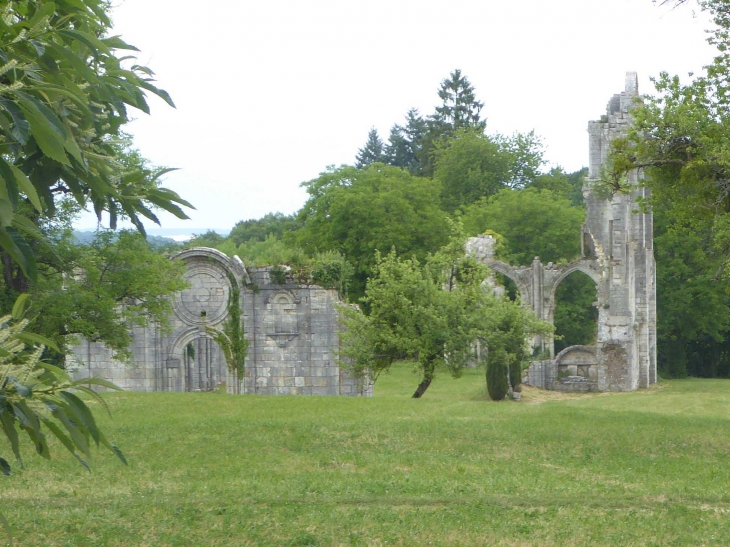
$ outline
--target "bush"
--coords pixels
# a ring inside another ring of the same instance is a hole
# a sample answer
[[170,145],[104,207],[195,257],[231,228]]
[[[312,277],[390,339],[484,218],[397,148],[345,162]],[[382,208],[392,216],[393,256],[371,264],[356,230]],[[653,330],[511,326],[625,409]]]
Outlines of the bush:
[[508,368],[506,356],[505,354],[490,356],[487,364],[486,375],[487,387],[490,398],[495,401],[499,401],[504,399],[509,388],[508,377]]
[[522,363],[517,359],[512,360],[509,366],[509,384],[514,388],[520,385],[522,381]]

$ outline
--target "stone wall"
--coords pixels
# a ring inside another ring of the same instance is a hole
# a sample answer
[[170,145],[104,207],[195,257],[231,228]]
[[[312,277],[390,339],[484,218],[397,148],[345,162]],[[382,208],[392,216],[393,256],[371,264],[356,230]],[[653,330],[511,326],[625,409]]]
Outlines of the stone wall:
[[[597,342],[589,351],[595,356],[595,363],[561,363],[560,355],[552,360],[534,362],[526,374],[526,383],[548,389],[575,391],[625,391],[645,388],[657,382],[656,365],[656,271],[653,253],[653,217],[650,211],[644,211],[638,204],[648,196],[648,190],[639,184],[639,173],[633,172],[628,175],[633,190],[626,194],[617,194],[607,199],[598,189],[607,162],[612,140],[626,135],[631,122],[630,110],[638,93],[636,72],[626,74],[626,89],[609,100],[606,114],[598,121],[589,121],[589,173],[583,188],[587,218],[580,234],[582,257],[567,265],[542,264],[537,256],[530,266],[515,267],[495,259],[491,236],[472,237],[466,246],[467,250],[494,270],[510,278],[517,286],[523,305],[533,310],[538,318],[553,323],[557,287],[571,272],[580,271],[596,282],[596,302],[599,312]],[[535,338],[529,343],[554,355],[554,340]],[[577,355],[578,346],[562,351],[562,355],[569,351]]]
[[[281,284],[272,279],[270,267],[248,271],[237,257],[231,258],[213,249],[198,248],[184,251],[173,258],[186,262],[187,270],[184,276],[190,287],[174,296],[170,332],[163,333],[158,327],[137,328],[133,331],[132,364],[121,363],[101,344],[84,341],[75,348],[71,367],[76,378],[96,376],[111,380],[122,388],[135,391],[205,391],[223,389],[231,393],[279,395],[286,394],[372,396],[372,383],[367,379],[352,378],[336,361],[339,347],[337,305],[339,301],[336,291],[316,286],[302,286],[287,281]],[[221,332],[229,314],[228,308],[234,285],[239,289],[245,336],[250,344],[241,379],[228,370],[224,354],[212,334]]]

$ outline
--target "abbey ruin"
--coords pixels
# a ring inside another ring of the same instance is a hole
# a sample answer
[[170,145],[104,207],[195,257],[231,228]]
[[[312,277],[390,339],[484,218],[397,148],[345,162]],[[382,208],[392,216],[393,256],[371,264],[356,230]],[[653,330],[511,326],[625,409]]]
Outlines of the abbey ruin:
[[[312,285],[299,285],[273,275],[273,268],[259,268],[248,272],[238,257],[231,258],[212,248],[187,249],[173,257],[186,263],[188,288],[174,297],[171,333],[165,333],[153,326],[134,330],[133,365],[119,363],[101,343],[83,342],[74,349],[75,377],[99,376],[133,391],[204,391],[224,388],[230,393],[372,396],[372,384],[366,379],[354,378],[336,362],[339,345],[336,291]],[[638,203],[649,191],[638,185],[638,173],[630,174],[631,194],[616,194],[607,200],[596,191],[612,140],[627,133],[631,106],[638,92],[636,72],[627,74],[625,91],[611,98],[605,117],[589,123],[589,173],[583,188],[588,216],[581,232],[581,257],[567,265],[542,264],[537,256],[531,265],[516,267],[496,260],[492,236],[469,238],[465,250],[514,282],[524,305],[533,310],[539,319],[553,323],[558,285],[569,275],[578,270],[596,283],[599,318],[596,344],[568,347],[555,356],[553,339],[532,339],[532,346],[549,354],[550,359],[533,362],[526,374],[526,384],[543,388],[568,391],[629,391],[656,383],[656,290],[652,214],[641,210]],[[248,349],[242,376],[231,371],[215,338],[221,334],[232,305],[240,307]]]
[[[133,363],[127,364],[117,361],[103,344],[84,341],[74,349],[74,378],[95,376],[110,380],[122,388],[133,391],[208,391],[224,389],[230,394],[282,394],[372,396],[372,384],[366,379],[355,379],[335,361],[339,347],[336,291],[313,285],[296,285],[288,279],[277,279],[270,268],[259,268],[248,272],[238,257],[231,258],[212,248],[194,248],[180,252],[172,258],[184,261],[187,267],[184,277],[190,287],[176,295],[173,304],[172,331],[166,334],[154,326],[135,329],[132,343]],[[243,375],[239,376],[227,366],[224,351],[215,341],[230,313],[230,305],[241,307],[248,348]]]
[[536,256],[531,266],[515,267],[496,260],[494,254],[494,240],[489,236],[470,238],[465,248],[494,270],[511,279],[517,287],[523,304],[533,310],[538,318],[553,324],[557,286],[571,273],[578,271],[588,276],[596,283],[599,318],[596,344],[589,346],[571,346],[554,356],[553,340],[538,339],[531,341],[537,348],[549,351],[551,359],[532,363],[526,374],[526,384],[548,389],[568,391],[626,391],[649,387],[657,382],[656,341],[656,277],[653,250],[653,218],[651,212],[644,212],[639,205],[641,199],[647,197],[648,190],[638,185],[639,174],[633,171],[628,177],[633,192],[605,198],[596,191],[613,139],[626,135],[630,122],[630,109],[638,91],[637,74],[629,71],[626,76],[625,91],[610,98],[607,113],[600,121],[589,121],[589,172],[582,189],[586,203],[586,220],[581,235],[581,258],[561,266],[550,263],[544,266]]

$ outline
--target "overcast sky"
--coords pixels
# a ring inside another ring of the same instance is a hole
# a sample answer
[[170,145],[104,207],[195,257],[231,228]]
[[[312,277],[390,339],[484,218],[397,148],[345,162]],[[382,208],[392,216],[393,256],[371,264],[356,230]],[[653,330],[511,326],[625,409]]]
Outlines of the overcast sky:
[[[673,10],[653,4],[650,0],[299,0],[219,0],[211,3],[183,0],[120,0],[114,12],[115,32],[140,49],[139,61],[156,71],[159,86],[170,92],[178,108],[172,109],[159,100],[151,100],[152,116],[139,113],[129,128],[141,153],[155,164],[180,168],[165,179],[165,184],[197,206],[188,222],[163,215],[163,227],[177,230],[230,229],[236,222],[274,212],[292,213],[303,205],[307,194],[298,186],[333,164],[351,163],[373,126],[385,140],[393,123],[400,123],[410,107],[429,115],[437,104],[439,82],[457,67],[470,79],[481,102],[489,133],[535,132],[543,138],[547,160],[572,172],[587,164],[587,121],[600,117],[610,96],[623,90],[625,71],[638,71],[641,92],[652,92],[649,78],[663,70],[684,76],[710,62],[714,51],[705,42],[708,19],[688,6]],[[83,229],[96,227],[91,215],[77,225]]]

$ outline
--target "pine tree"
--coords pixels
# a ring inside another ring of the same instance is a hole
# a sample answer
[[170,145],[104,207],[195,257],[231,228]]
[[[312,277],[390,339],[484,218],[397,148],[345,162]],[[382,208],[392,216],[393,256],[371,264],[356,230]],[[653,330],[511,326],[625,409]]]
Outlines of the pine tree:
[[364,147],[359,150],[356,156],[356,168],[362,168],[376,162],[385,162],[384,145],[375,128],[371,128],[368,134],[368,139]]
[[386,162],[391,165],[407,169],[411,174],[420,175],[422,171],[420,156],[423,145],[422,141],[427,129],[426,121],[420,115],[417,109],[413,108],[406,113],[406,122],[404,126],[394,124],[391,130],[389,141],[385,149]]
[[441,82],[441,87],[438,92],[439,97],[442,101],[442,105],[436,108],[436,113],[431,119],[433,125],[440,126],[444,132],[451,133],[462,128],[477,127],[483,130],[486,126],[486,121],[480,119],[480,112],[485,104],[476,100],[475,90],[467,78],[457,69],[451,73],[449,78],[445,79]]

